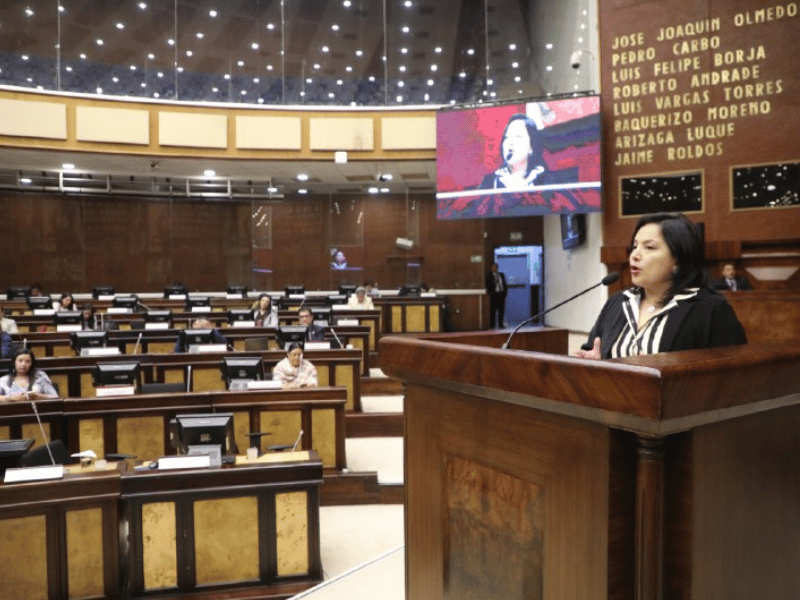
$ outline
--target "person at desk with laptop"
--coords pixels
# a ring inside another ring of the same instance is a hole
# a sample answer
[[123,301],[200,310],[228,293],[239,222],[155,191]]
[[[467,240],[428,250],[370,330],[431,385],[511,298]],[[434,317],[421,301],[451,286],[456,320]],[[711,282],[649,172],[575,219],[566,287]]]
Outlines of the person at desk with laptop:
[[36,367],[35,357],[29,348],[21,348],[12,353],[12,363],[11,372],[0,379],[0,402],[6,402],[36,400],[50,398],[57,398],[58,394],[55,389],[51,380],[44,372]]

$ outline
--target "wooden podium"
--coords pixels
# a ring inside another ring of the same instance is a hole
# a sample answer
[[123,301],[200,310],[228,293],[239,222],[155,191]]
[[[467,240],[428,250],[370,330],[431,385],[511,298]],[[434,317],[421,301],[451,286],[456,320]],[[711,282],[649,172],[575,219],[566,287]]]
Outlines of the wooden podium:
[[[648,599],[797,599],[800,578],[800,345],[752,345],[598,361],[553,354],[498,349],[505,336],[492,348],[483,334],[471,334],[416,338],[383,337],[380,344],[381,369],[405,383],[406,587],[408,599]],[[553,336],[547,329],[520,332],[517,347],[537,349],[537,336]]]

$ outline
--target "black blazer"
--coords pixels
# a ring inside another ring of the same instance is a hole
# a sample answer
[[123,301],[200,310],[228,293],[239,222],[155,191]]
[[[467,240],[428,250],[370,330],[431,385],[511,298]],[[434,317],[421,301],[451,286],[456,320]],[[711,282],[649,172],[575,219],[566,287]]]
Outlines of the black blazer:
[[[677,307],[669,312],[659,347],[659,352],[706,348],[747,343],[745,332],[735,313],[724,297],[711,290],[701,288],[696,295],[691,298],[677,302]],[[610,297],[604,306],[589,336],[587,343],[581,347],[585,350],[591,350],[596,337],[601,337],[601,357],[610,358],[612,345],[616,341],[626,322],[622,306],[628,298],[620,291]]]
[[[742,290],[751,290],[752,288],[748,280],[744,277],[740,276],[736,276],[734,279],[736,283],[736,287],[737,291]],[[713,287],[717,290],[730,290],[727,281],[724,277],[714,281]]]
[[[491,295],[498,294],[495,290],[495,283],[494,274],[492,271],[488,271],[485,277],[485,286],[487,293]],[[503,285],[503,292],[499,293],[499,295],[506,296],[508,287],[507,285],[504,273],[497,271],[502,281]]]

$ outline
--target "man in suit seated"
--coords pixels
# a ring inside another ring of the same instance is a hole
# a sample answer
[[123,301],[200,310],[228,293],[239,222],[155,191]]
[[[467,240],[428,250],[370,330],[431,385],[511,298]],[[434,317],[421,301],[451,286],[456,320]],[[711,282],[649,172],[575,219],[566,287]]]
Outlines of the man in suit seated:
[[303,307],[298,312],[299,325],[308,327],[307,336],[307,341],[324,341],[325,339],[324,330],[325,328],[313,322],[313,317],[312,312],[308,307]]
[[735,291],[742,290],[751,290],[752,288],[748,281],[745,277],[737,276],[735,265],[732,263],[724,263],[722,270],[722,278],[714,282],[714,289],[719,290]]

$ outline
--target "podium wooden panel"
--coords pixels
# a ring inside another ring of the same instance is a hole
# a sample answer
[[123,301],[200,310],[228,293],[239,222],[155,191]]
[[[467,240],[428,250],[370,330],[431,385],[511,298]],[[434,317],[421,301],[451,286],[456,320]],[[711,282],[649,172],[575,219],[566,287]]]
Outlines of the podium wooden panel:
[[[796,599],[800,579],[800,345],[752,345],[603,361],[487,347],[480,333],[411,339],[387,336],[381,339],[381,369],[405,383],[406,549],[407,598],[599,599]],[[520,332],[519,347],[537,347],[536,336],[553,336],[552,330]]]

